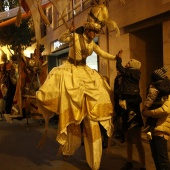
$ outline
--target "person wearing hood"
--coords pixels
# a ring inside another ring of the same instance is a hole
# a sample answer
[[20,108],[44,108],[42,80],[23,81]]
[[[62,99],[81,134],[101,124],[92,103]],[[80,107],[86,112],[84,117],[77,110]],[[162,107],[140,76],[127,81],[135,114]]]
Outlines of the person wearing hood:
[[145,170],[145,153],[144,148],[142,142],[141,134],[143,125],[143,120],[141,114],[140,108],[140,104],[142,101],[140,94],[139,84],[141,72],[140,70],[141,64],[141,62],[135,59],[130,59],[126,66],[122,66],[122,51],[120,51],[117,56],[116,67],[116,68],[120,73],[122,77],[121,82],[117,91],[119,95],[120,102],[119,103],[124,110],[122,114],[123,123],[123,127],[125,132],[125,138],[127,145],[127,162],[124,168],[125,169],[132,169],[133,167],[133,144],[135,144],[139,155],[140,165],[140,170]]
[[[162,68],[154,70],[154,71],[151,75],[151,83],[149,87],[147,96],[145,100],[144,105],[142,112],[144,112],[149,109],[150,110],[155,109],[162,106],[165,101],[170,93],[170,81],[169,79],[166,75],[166,73],[168,69],[167,67],[162,67]],[[152,138],[152,132],[154,129],[155,128],[157,119],[155,119],[151,117],[147,117],[143,131],[147,133],[147,139],[151,140]]]
[[170,81],[168,77],[166,75],[167,70],[166,66],[156,70],[151,74],[151,78],[152,82],[149,88],[149,91],[146,99],[144,105],[143,111],[142,113],[145,118],[146,116],[147,123],[148,123],[145,129],[144,130],[149,133],[149,142],[152,154],[153,159],[155,164],[156,170],[169,170],[170,168],[170,163],[168,153],[168,141],[170,134],[170,85]]

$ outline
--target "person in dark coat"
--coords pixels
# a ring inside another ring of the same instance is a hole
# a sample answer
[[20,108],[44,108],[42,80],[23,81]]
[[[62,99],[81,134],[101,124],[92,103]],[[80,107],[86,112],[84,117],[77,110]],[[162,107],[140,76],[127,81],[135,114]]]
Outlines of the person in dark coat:
[[120,73],[122,77],[121,83],[119,88],[117,91],[122,102],[120,104],[124,109],[122,116],[123,120],[123,127],[124,127],[127,146],[127,162],[124,168],[125,169],[132,169],[133,167],[133,144],[135,144],[139,155],[140,165],[140,170],[145,170],[145,153],[144,148],[142,142],[141,134],[143,125],[143,120],[141,114],[140,108],[140,104],[142,101],[140,94],[139,83],[141,73],[140,70],[141,64],[138,60],[132,59],[127,63],[125,67],[122,66],[122,51],[120,51],[117,56],[116,68]]
[[141,73],[140,71],[141,63],[138,61],[134,59],[130,59],[130,60],[126,65],[124,68],[122,65],[122,59],[119,57],[117,57],[117,61],[116,66],[117,70],[119,71],[122,76],[122,79],[121,84],[117,90],[117,92],[119,95],[120,100],[119,104],[124,108],[124,116],[123,116],[126,121],[124,122],[125,128],[132,128],[136,126],[140,126],[139,127],[143,126],[143,121],[141,115],[140,108],[140,104],[142,101],[140,94],[139,83]]
[[119,93],[117,91],[119,88],[121,83],[122,77],[120,73],[120,72],[117,71],[117,75],[114,80],[113,94],[114,108],[115,115],[113,119],[114,129],[114,136],[117,140],[118,138],[120,142],[123,143],[125,142],[124,129],[123,131],[122,120],[122,116],[123,110],[121,106],[119,104]]

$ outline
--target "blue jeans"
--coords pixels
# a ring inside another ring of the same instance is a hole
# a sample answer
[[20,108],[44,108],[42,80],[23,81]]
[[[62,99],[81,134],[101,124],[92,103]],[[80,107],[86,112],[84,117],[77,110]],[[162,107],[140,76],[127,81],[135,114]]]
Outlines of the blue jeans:
[[167,142],[168,141],[163,138],[165,137],[156,136],[152,136],[152,140],[150,140],[150,146],[152,154],[153,159],[156,167],[156,170],[170,170],[170,164],[168,156]]

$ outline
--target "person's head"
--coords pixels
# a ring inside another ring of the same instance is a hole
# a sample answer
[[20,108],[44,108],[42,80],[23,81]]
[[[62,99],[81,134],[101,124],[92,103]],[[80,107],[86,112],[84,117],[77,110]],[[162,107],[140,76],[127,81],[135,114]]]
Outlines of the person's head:
[[127,67],[135,69],[140,69],[141,67],[141,62],[135,59],[130,59],[130,61],[124,66]]
[[101,27],[100,24],[93,22],[86,22],[84,25],[84,27],[85,33],[88,39],[93,40],[95,38],[96,34],[97,34],[101,31]]
[[167,79],[166,73],[168,70],[168,68],[164,66],[165,67],[159,68],[161,69],[156,69],[151,75],[151,81],[154,82],[161,80]]

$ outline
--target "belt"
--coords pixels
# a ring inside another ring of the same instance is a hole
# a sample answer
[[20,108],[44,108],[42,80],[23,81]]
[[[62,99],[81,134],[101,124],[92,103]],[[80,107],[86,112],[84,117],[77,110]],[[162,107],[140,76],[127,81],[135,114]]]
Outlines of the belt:
[[78,60],[74,60],[73,58],[69,57],[68,58],[68,62],[70,62],[70,63],[75,65],[75,64],[79,66],[80,65],[86,65],[86,59]]

